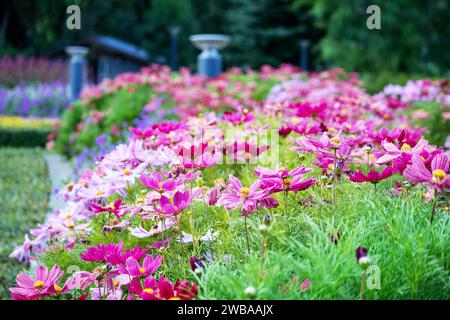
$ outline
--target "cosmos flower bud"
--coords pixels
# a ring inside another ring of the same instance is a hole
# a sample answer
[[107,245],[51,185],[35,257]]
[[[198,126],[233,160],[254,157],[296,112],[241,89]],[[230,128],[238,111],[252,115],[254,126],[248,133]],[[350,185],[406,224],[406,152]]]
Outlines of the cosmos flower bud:
[[263,223],[267,226],[270,225],[271,220],[271,216],[269,214],[265,214],[267,215],[264,215],[263,219]]
[[245,295],[246,295],[251,298],[255,297],[256,293],[256,289],[252,286],[247,287],[244,291]]
[[356,258],[357,262],[362,269],[365,270],[369,267],[370,263],[370,259],[368,255],[368,251],[366,248],[362,247],[358,247],[356,250]]
[[367,153],[370,153],[372,150],[372,146],[369,144],[364,147],[364,151]]
[[266,233],[267,231],[267,226],[265,224],[261,224],[259,227],[259,231],[262,233]]
[[205,266],[204,261],[200,259],[195,257],[190,257],[189,261],[192,271],[197,274],[201,273],[203,267],[204,268]]
[[364,270],[366,270],[370,265],[370,258],[369,256],[365,256],[365,257],[360,258],[358,261],[359,266]]

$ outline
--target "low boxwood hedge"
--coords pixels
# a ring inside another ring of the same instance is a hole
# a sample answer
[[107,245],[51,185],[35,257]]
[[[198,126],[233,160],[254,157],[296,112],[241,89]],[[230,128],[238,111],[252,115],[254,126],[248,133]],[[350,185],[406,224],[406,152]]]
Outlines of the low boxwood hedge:
[[52,128],[28,128],[24,127],[20,128],[15,128],[1,127],[0,125],[0,146],[23,147],[45,147],[48,139],[48,135],[55,129]]

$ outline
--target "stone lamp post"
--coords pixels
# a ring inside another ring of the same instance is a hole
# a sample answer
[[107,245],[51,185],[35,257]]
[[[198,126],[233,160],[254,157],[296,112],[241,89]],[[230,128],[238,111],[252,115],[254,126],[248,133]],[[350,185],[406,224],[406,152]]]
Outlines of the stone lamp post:
[[86,60],[85,58],[89,51],[88,47],[74,46],[70,46],[66,48],[66,52],[70,58],[70,94],[72,101],[78,99],[83,88],[86,82],[87,75],[86,74]]
[[194,46],[202,51],[198,57],[197,63],[198,73],[205,76],[209,78],[219,76],[222,70],[222,61],[221,56],[218,51],[219,50],[226,47],[230,41],[230,37],[228,36],[216,34],[201,34],[190,36],[190,40]]

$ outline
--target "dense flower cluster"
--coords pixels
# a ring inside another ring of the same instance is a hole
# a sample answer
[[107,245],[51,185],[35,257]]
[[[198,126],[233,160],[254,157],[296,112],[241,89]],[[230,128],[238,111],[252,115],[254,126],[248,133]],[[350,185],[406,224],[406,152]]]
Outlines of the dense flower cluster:
[[7,115],[15,115],[23,117],[43,117],[56,118],[62,114],[70,102],[67,86],[60,82],[20,85],[9,89],[0,87],[0,114]]
[[[449,155],[440,148],[430,145],[422,135],[422,129],[414,127],[400,111],[411,103],[388,94],[368,95],[359,85],[355,74],[345,76],[341,69],[306,75],[287,68],[277,76],[286,80],[272,89],[265,101],[251,104],[251,99],[241,99],[232,96],[246,94],[246,87],[220,88],[225,85],[220,78],[210,82],[182,71],[183,77],[173,80],[167,70],[153,68],[138,74],[127,74],[84,93],[82,98],[87,102],[97,95],[134,82],[156,81],[155,89],[169,93],[177,102],[176,112],[182,120],[161,122],[147,127],[130,128],[131,135],[128,142],[120,145],[99,159],[94,168],[84,171],[78,181],[71,182],[61,193],[68,206],[50,215],[47,221],[31,231],[22,246],[17,247],[10,256],[22,261],[32,262],[34,257],[61,246],[70,251],[87,241],[93,232],[92,221],[100,217],[104,220],[103,234],[120,231],[121,236],[148,240],[148,247],[123,248],[123,242],[93,245],[80,255],[80,259],[96,263],[96,269],[78,272],[60,286],[60,267],[54,266],[49,273],[45,267],[37,267],[35,277],[20,274],[17,279],[17,287],[10,290],[15,299],[34,299],[64,294],[67,298],[115,299],[194,299],[198,289],[186,281],[177,280],[173,283],[154,274],[165,262],[160,256],[147,254],[151,250],[187,245],[198,241],[209,242],[217,238],[217,230],[210,229],[202,236],[193,228],[183,230],[181,221],[196,203],[225,208],[228,212],[238,210],[247,223],[247,217],[260,211],[279,210],[281,200],[286,211],[286,195],[316,187],[320,180],[336,188],[338,180],[348,179],[357,183],[371,182],[375,185],[392,176],[427,188],[427,199],[437,201],[450,189]],[[250,185],[235,173],[217,177],[215,184],[210,186],[200,183],[204,174],[226,165],[252,168]],[[195,116],[202,104],[192,101],[208,99],[208,106],[226,104],[231,110],[223,115],[210,112]],[[280,145],[299,155],[299,163],[287,166],[282,157],[273,158]],[[204,263],[191,258],[190,263],[194,271],[204,267]],[[260,139],[268,135],[276,135],[275,141]],[[448,99],[448,91],[438,93]],[[215,87],[214,91],[198,89]],[[301,162],[309,157],[312,163]]]
[[58,82],[67,82],[69,67],[67,62],[59,60],[51,60],[41,57],[26,57],[22,56],[12,57],[5,55],[0,58],[0,86],[9,87],[7,88],[33,83],[31,84]]

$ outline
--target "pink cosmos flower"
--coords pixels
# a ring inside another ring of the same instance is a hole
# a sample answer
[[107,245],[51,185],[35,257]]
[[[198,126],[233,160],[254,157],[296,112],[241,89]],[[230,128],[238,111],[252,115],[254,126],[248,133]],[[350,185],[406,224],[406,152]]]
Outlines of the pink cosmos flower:
[[58,265],[54,265],[49,272],[45,266],[38,266],[35,271],[35,275],[34,278],[26,274],[22,273],[18,275],[16,279],[17,287],[11,288],[9,290],[11,294],[12,299],[17,300],[26,300],[39,299],[52,294],[48,291],[55,289],[53,287],[58,281],[64,273]]
[[121,254],[123,249],[123,242],[121,241],[117,244],[110,243],[106,245],[102,244],[98,244],[97,247],[89,247],[86,251],[86,252],[79,255],[82,260],[94,262],[100,262],[105,261],[106,257],[106,256],[111,255]]
[[239,179],[238,179],[232,175],[229,176],[230,182],[230,188],[222,193],[218,201],[217,202],[217,206],[224,206],[228,210],[234,210],[241,206],[242,206],[242,215],[246,216],[247,215],[252,213],[256,210],[257,202],[266,196],[266,191],[258,191],[261,185],[261,180],[259,179],[254,182],[250,187],[243,187]]
[[120,213],[123,205],[123,201],[122,199],[118,199],[111,205],[104,207],[98,205],[94,203],[91,204],[91,207],[96,214],[102,213],[104,212],[108,212],[112,213],[119,219],[121,218],[121,214]]
[[159,234],[171,228],[176,225],[176,220],[174,219],[170,219],[169,220],[170,216],[166,216],[167,218],[163,217],[163,220],[158,221],[157,224],[153,225],[149,231],[148,231],[141,226],[140,226],[136,228],[129,228],[130,234],[138,238],[145,238],[153,236],[157,234]]
[[134,277],[127,287],[129,292],[144,300],[194,300],[198,293],[195,283],[191,286],[187,280],[181,281],[177,280],[175,285],[168,281],[162,276],[157,282],[156,279],[152,277],[147,277],[144,281],[143,285]]
[[229,122],[234,125],[238,125],[243,123],[252,122],[255,118],[247,109],[243,109],[233,113],[231,112],[225,112],[223,115],[223,120]]
[[208,145],[208,142],[204,142],[199,144],[192,144],[186,147],[182,146],[178,148],[178,154],[181,158],[184,167],[189,169],[192,168],[200,168],[198,169],[207,168],[213,166],[221,161],[222,157],[221,153],[217,151],[215,147]]
[[150,255],[146,255],[142,263],[142,267],[139,263],[137,259],[132,256],[128,257],[124,265],[118,265],[118,270],[123,274],[127,274],[131,276],[148,276],[154,273],[160,266],[162,261],[162,256],[157,254],[156,258]]
[[371,169],[366,175],[361,171],[357,171],[349,176],[349,177],[351,181],[360,183],[361,182],[370,182],[375,184],[383,180],[388,178],[392,175],[394,171],[392,167],[387,167],[381,172],[379,172],[374,169]]
[[159,200],[159,206],[153,206],[153,210],[161,214],[175,215],[181,212],[190,206],[191,202],[192,204],[193,197],[189,189],[184,191],[177,191],[173,198],[173,203],[165,196],[163,194]]
[[404,143],[400,149],[394,144],[386,141],[382,142],[381,146],[385,151],[384,155],[377,159],[376,164],[385,164],[391,162],[396,159],[400,158],[404,158],[405,161],[408,162],[414,154],[419,154],[424,151],[431,152],[435,150],[435,148],[430,146],[425,139],[421,138],[413,148],[408,144]]
[[405,169],[403,173],[404,177],[409,180],[415,182],[423,183],[427,183],[435,187],[438,190],[442,192],[443,188],[450,189],[450,175],[449,177],[448,172],[450,165],[449,155],[441,153],[434,157],[431,163],[431,170],[428,169],[425,164],[421,157],[417,155],[412,155],[412,164]]
[[146,277],[142,285],[138,278],[134,277],[131,281],[127,286],[128,291],[132,294],[139,296],[141,299],[146,300],[157,300],[153,298],[156,294],[155,289],[157,283],[155,278],[151,276],[147,276],[149,277]]
[[139,246],[135,246],[132,250],[128,249],[126,249],[124,253],[118,252],[112,252],[108,254],[105,256],[105,260],[113,265],[115,265],[124,264],[129,257],[133,257],[134,259],[139,260],[145,256],[148,251],[147,249],[143,249],[143,248]]
[[170,178],[164,181],[162,176],[159,172],[155,172],[150,176],[148,176],[144,174],[141,175],[140,180],[141,181],[143,185],[149,188],[161,193],[175,190],[175,189],[177,185],[175,181],[175,180]]
[[303,180],[303,175],[311,170],[311,168],[305,168],[304,166],[300,166],[290,171],[279,164],[275,171],[267,168],[257,167],[254,170],[256,174],[262,181],[261,188],[269,191],[269,193],[274,193],[282,191],[293,191],[295,192],[305,190],[314,184],[317,179],[313,178]]

